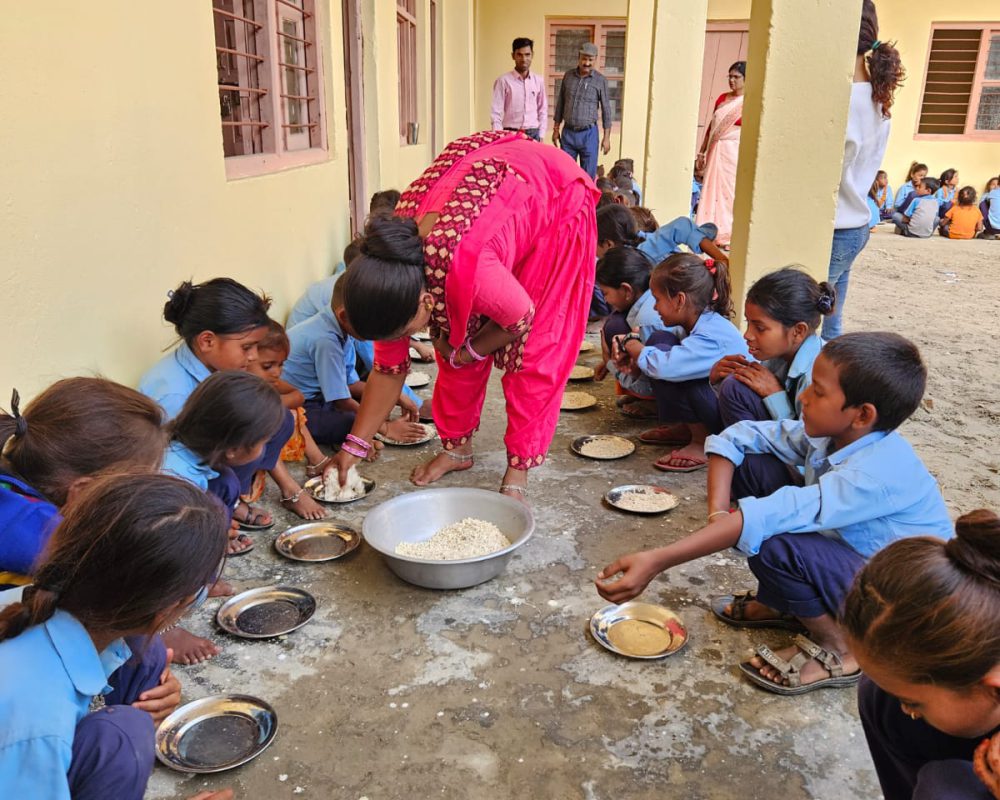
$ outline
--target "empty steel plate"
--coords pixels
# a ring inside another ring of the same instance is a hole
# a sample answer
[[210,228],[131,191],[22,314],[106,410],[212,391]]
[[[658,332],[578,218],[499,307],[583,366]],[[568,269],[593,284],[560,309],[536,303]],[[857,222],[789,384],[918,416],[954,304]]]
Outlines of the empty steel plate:
[[245,695],[227,694],[207,697],[183,705],[162,721],[156,733],[156,753],[159,760],[169,768],[188,773],[214,773],[237,767],[253,759],[271,744],[277,731],[277,715],[273,708],[263,700]]
[[268,638],[288,633],[302,626],[311,619],[316,609],[316,599],[305,590],[289,586],[267,586],[244,591],[228,599],[219,609],[216,616],[217,623],[224,630],[234,635],[245,638]]
[[632,658],[643,659],[657,659],[672,655],[680,650],[687,643],[688,633],[681,619],[673,612],[663,607],[647,603],[631,601],[621,605],[610,605],[595,613],[591,619],[590,630],[596,641],[610,651]]
[[679,503],[677,497],[662,487],[651,485],[623,485],[610,490],[605,494],[605,499],[612,507],[632,513],[652,515],[663,513],[676,507]]
[[375,489],[376,485],[375,481],[371,479],[362,477],[362,481],[364,486],[364,493],[352,498],[341,500],[335,500],[327,499],[324,494],[324,482],[322,476],[317,476],[306,481],[303,487],[313,498],[320,502],[327,504],[341,504],[353,502],[365,498]]
[[292,560],[315,562],[337,559],[355,550],[360,545],[361,537],[356,530],[338,523],[326,522],[314,522],[299,525],[286,530],[275,539],[274,546],[278,553]]

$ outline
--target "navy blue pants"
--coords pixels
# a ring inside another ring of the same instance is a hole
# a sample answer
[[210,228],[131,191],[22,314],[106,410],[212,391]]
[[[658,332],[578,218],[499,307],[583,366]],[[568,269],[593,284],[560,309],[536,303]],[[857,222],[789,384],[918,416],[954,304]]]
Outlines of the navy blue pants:
[[791,614],[802,619],[827,615],[838,617],[843,603],[857,573],[865,565],[865,558],[846,545],[819,533],[798,533],[772,536],[764,541],[758,554],[749,558],[748,565],[759,582],[757,597],[762,604],[781,612]]
[[921,719],[913,720],[903,712],[897,699],[884,691],[868,678],[863,676],[858,687],[858,706],[863,727],[885,800],[990,800],[992,795],[974,774],[971,763],[973,752],[983,737],[965,739],[946,734],[932,727]]
[[248,464],[231,468],[239,482],[240,494],[247,494],[250,490],[254,475],[257,470],[271,471],[279,460],[281,451],[293,434],[295,427],[295,418],[291,411],[286,411],[281,427],[268,441],[259,459]]
[[540,141],[540,132],[539,128],[527,128],[523,129],[511,128],[504,128],[504,130],[511,131],[516,131],[520,130],[526,135],[530,138],[537,142]]
[[[699,423],[705,426],[711,434],[718,434],[722,429],[722,421],[720,416],[718,399],[706,376],[705,378],[676,382],[654,379],[650,379],[657,405],[658,419],[660,423]],[[654,331],[645,344],[667,352],[681,341],[672,333],[667,331]]]
[[333,402],[326,403],[318,399],[312,399],[305,402],[304,407],[307,418],[307,428],[317,443],[333,446],[338,446],[342,444],[353,427],[356,413],[338,409]]
[[150,713],[131,707],[141,693],[157,686],[166,664],[166,650],[158,635],[148,642],[143,637],[130,637],[125,640],[133,652],[133,657],[109,677],[113,691],[105,696],[106,708],[86,715],[77,725],[74,736],[68,782],[73,800],[142,800],[154,761],[154,724]]
[[598,155],[598,132],[596,123],[583,130],[576,131],[564,126],[560,133],[560,148],[574,159],[579,161],[580,166],[591,178],[595,180]]
[[225,509],[230,523],[241,494],[241,486],[240,481],[233,469],[226,466],[222,466],[217,469],[219,475],[208,482],[207,492],[219,499]]
[[[732,493],[735,500],[747,497],[765,497],[785,486],[795,483],[792,474],[787,465],[775,456],[768,454],[749,454],[735,471],[732,486]],[[755,391],[730,375],[721,384],[719,394],[719,411],[723,428],[742,421],[767,421],[771,419],[763,400]]]
[[612,351],[612,340],[614,336],[626,334],[631,331],[626,319],[626,315],[621,312],[613,311],[607,318],[604,323],[602,330],[602,335],[610,353]]

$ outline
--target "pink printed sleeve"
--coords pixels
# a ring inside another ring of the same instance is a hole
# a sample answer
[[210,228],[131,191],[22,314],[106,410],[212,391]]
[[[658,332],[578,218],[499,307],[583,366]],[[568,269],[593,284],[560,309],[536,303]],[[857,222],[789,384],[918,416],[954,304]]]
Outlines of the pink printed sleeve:
[[374,346],[374,359],[373,370],[383,374],[394,375],[405,374],[409,372],[410,365],[409,348],[409,337],[404,337],[398,339],[382,341],[375,341]]

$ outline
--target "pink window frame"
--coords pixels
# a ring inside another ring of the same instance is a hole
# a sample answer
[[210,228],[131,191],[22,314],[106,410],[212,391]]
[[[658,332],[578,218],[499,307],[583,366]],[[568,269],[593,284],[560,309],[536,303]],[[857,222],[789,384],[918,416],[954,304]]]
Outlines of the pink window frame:
[[327,132],[327,98],[325,92],[325,63],[322,31],[326,30],[321,7],[325,4],[314,0],[304,0],[305,12],[313,17],[314,40],[311,49],[315,50],[316,100],[318,119],[318,146],[296,150],[287,150],[280,126],[285,121],[281,94],[283,90],[280,62],[281,47],[277,30],[280,20],[278,5],[283,4],[283,0],[260,0],[265,8],[264,22],[268,45],[266,66],[269,72],[270,86],[280,88],[268,95],[272,106],[270,116],[279,129],[274,136],[275,152],[237,156],[231,156],[224,159],[227,180],[235,180],[278,172],[324,162],[329,159]]
[[[971,22],[932,23],[929,34],[923,83],[914,124],[914,140],[926,141],[1000,142],[1000,131],[984,131],[975,129],[976,118],[984,84],[989,85],[1000,85],[998,81],[987,81],[984,77],[990,39],[993,34],[1000,34],[1000,21],[988,22]],[[961,134],[939,134],[919,133],[920,119],[924,103],[934,32],[938,30],[975,30],[980,29],[981,37],[975,73],[966,116],[965,131]]]
[[400,143],[403,147],[411,144],[408,140],[408,128],[410,123],[419,123],[419,42],[420,34],[416,3],[411,0],[397,0],[396,9],[397,53],[399,80],[398,110]]

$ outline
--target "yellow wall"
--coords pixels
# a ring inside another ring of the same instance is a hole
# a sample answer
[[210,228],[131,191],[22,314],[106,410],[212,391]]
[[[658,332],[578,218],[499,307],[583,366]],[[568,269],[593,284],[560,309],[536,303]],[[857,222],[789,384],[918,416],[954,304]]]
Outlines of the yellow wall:
[[905,84],[898,92],[893,110],[893,127],[884,163],[894,190],[904,181],[907,169],[914,159],[928,164],[932,177],[949,168],[959,169],[961,185],[970,184],[980,193],[988,178],[1000,174],[1000,139],[992,142],[932,141],[914,139],[929,48],[931,22],[1000,21],[1000,4],[995,0],[964,0],[960,3],[942,4],[933,0],[896,0],[879,3],[880,37],[896,42],[908,74]]
[[729,21],[749,20],[751,7],[751,0],[709,0],[708,11],[708,20]]
[[[514,38],[524,35],[535,42],[534,60],[531,68],[547,79],[546,65],[547,61],[546,17],[627,17],[628,0],[555,0],[543,2],[536,0],[476,0],[476,70],[475,87],[476,109],[475,121],[477,129],[488,129],[490,125],[490,107],[493,82],[497,76],[512,69],[511,44]],[[620,153],[620,133],[614,133],[612,138],[610,155],[599,157],[599,162],[610,168],[615,159],[632,153]],[[552,111],[550,107],[546,138],[550,142]]]

